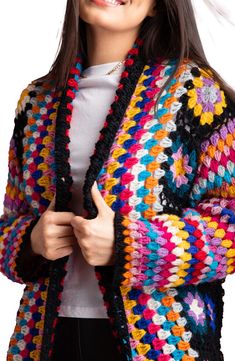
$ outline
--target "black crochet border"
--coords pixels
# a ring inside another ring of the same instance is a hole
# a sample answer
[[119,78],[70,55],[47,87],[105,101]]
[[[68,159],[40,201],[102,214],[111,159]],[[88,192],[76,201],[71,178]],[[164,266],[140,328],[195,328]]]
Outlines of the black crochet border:
[[114,220],[114,224],[115,246],[115,252],[114,256],[115,262],[114,260],[115,265],[113,277],[113,285],[116,286],[121,285],[122,283],[125,279],[123,275],[125,271],[125,267],[126,262],[125,258],[126,254],[125,249],[126,245],[124,241],[124,236],[123,236],[125,229],[125,228],[122,224],[122,223],[124,219],[123,215],[118,211],[115,212]]
[[[108,114],[106,120],[107,126],[100,131],[103,137],[102,141],[98,140],[95,145],[94,153],[90,158],[90,164],[86,174],[83,190],[84,200],[84,207],[88,212],[88,218],[94,218],[97,214],[97,209],[92,199],[90,190],[103,164],[108,157],[110,149],[137,83],[142,73],[145,64],[140,55],[131,53],[128,58],[133,60],[133,64],[126,66],[124,70],[128,76],[121,78],[122,89],[117,89],[116,96],[117,97],[111,106],[112,114]],[[70,174],[69,151],[66,147],[69,141],[69,137],[65,135],[66,130],[70,127],[65,117],[72,112],[67,108],[68,98],[66,94],[68,88],[68,84],[62,94],[57,116],[55,138],[55,157],[57,177],[55,211],[70,211],[68,204],[71,199],[71,193],[70,189],[73,181]],[[58,314],[58,309],[60,302],[59,296],[63,290],[62,281],[66,274],[65,266],[68,256],[55,261],[51,269],[46,307],[44,329],[40,361],[49,361],[52,349],[51,338]],[[95,271],[100,275],[99,280],[99,284],[107,289],[104,299],[109,305],[108,313],[113,322],[113,326],[118,330],[122,361],[131,360],[131,352],[128,331],[126,322],[120,322],[126,318],[122,298],[119,289],[114,290],[109,281],[112,269],[111,265],[106,267],[95,267]],[[126,343],[122,343],[125,337]]]

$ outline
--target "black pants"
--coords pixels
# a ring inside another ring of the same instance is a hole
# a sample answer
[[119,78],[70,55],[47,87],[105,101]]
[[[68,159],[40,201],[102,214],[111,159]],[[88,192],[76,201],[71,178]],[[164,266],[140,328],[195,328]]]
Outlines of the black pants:
[[112,334],[110,324],[108,319],[88,319],[64,317],[58,317],[58,322],[56,328],[53,351],[51,361],[119,361],[121,360]]

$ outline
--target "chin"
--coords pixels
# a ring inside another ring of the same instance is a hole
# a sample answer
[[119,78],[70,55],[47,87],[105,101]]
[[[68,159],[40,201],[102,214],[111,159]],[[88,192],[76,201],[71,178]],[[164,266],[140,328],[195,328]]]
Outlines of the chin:
[[[80,0],[79,5],[80,18],[86,23],[95,28],[95,27],[112,32],[124,32],[133,31],[133,29],[138,29],[138,28],[146,16],[145,9],[139,9],[139,12],[134,6],[133,9],[129,0],[124,0],[117,6],[103,6],[94,4],[94,1],[105,1],[103,0]],[[122,0],[118,0],[119,2]]]
[[[123,31],[128,30],[125,27],[125,25],[129,25],[130,24],[126,24],[125,17],[123,16],[112,16],[112,17],[107,14],[102,14],[101,12],[93,11],[95,12],[91,11],[89,13],[85,12],[81,12],[80,14],[80,18],[86,23],[93,27],[101,28],[104,30],[106,30],[114,32],[119,31]],[[120,24],[123,24],[124,26],[120,26]]]

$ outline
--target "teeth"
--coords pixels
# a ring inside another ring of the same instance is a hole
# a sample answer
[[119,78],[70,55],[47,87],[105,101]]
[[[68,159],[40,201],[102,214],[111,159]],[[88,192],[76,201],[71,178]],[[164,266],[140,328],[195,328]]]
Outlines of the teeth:
[[105,0],[106,3],[114,5],[121,5],[121,2],[120,1],[112,0]]

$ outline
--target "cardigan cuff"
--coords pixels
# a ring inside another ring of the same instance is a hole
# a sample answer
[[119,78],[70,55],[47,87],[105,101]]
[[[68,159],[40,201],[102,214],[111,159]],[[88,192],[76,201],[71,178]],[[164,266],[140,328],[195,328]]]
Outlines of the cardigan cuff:
[[31,246],[31,233],[34,227],[40,218],[40,215],[30,222],[25,231],[24,235],[22,236],[22,240],[19,251],[17,254],[15,262],[16,262],[16,271],[19,277],[25,282],[32,282],[36,281],[41,277],[49,277],[50,266],[52,261],[47,259],[40,255],[34,253]]

